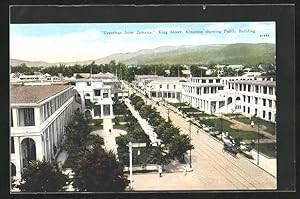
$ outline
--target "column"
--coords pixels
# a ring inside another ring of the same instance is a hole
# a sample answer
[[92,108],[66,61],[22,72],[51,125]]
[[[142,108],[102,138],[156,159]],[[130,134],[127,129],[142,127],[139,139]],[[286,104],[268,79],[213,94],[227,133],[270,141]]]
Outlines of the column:
[[216,113],[220,112],[219,111],[219,101],[216,101]]
[[[36,152],[36,160],[43,160],[43,155],[44,157],[43,150],[43,145],[42,147],[43,143],[42,140],[40,136],[36,136],[34,137],[33,138],[34,142],[35,140]],[[51,137],[50,138],[51,140]]]
[[20,143],[20,137],[14,137],[15,153],[15,163],[14,161],[16,168],[16,176],[17,178],[21,178],[21,167],[22,167],[21,163],[22,165],[21,160],[22,162],[21,157],[21,153],[20,155],[21,149],[20,150],[21,146],[20,148],[21,141]]
[[18,117],[17,116],[17,112],[18,112],[16,108],[12,108],[12,112],[13,122],[13,127],[17,127],[18,125],[18,120],[17,122]]

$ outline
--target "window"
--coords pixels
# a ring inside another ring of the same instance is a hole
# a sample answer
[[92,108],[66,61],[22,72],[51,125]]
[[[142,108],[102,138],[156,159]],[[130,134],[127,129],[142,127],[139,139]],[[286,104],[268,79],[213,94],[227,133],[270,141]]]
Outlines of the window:
[[246,91],[246,85],[244,83],[243,88],[244,86],[243,91]]
[[160,83],[159,88],[162,88],[162,85]]
[[267,87],[265,85],[263,88],[263,93],[266,94],[267,94]]
[[250,96],[248,96],[248,103],[250,103]]
[[174,85],[174,89],[176,89],[176,85]]
[[94,109],[94,116],[97,117],[101,115],[101,106],[100,105],[96,105]]
[[272,107],[272,100],[268,100],[269,102],[269,107]]
[[216,83],[220,83],[220,79],[216,79]]
[[269,94],[272,95],[273,95],[273,88],[271,87],[269,87]]
[[91,86],[91,82],[87,82],[87,86]]
[[11,137],[11,153],[15,153],[14,139],[14,137]]
[[103,98],[108,98],[108,93],[103,93]]
[[266,99],[263,99],[263,106],[266,106]]
[[259,98],[255,97],[255,104],[258,104],[258,99]]
[[258,93],[259,93],[259,86],[257,84],[255,87],[255,92]]
[[243,101],[246,102],[246,97],[247,96],[243,95]]
[[95,90],[94,91],[94,95],[96,96],[100,96],[101,94],[99,89]]
[[35,124],[34,112],[34,108],[21,108],[19,109],[18,110],[18,126],[34,126]]
[[263,111],[263,118],[265,118],[265,111]]
[[209,80],[209,83],[213,83],[213,80]]
[[202,79],[202,83],[206,83],[206,80],[204,79]]
[[248,85],[248,92],[252,91],[251,90],[251,85]]
[[268,115],[268,119],[271,120],[271,112],[269,112]]
[[250,107],[248,107],[248,114],[250,114]]
[[167,89],[169,89],[169,84],[167,84]]

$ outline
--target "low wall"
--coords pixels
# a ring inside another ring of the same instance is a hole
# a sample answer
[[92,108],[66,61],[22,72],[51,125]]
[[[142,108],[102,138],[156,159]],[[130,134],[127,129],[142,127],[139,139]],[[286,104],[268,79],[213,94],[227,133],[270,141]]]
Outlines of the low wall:
[[[137,166],[133,166],[132,170],[135,171],[158,171],[158,169],[159,165],[155,164],[149,164],[142,166],[143,165]],[[124,167],[124,171],[129,171],[129,167]]]

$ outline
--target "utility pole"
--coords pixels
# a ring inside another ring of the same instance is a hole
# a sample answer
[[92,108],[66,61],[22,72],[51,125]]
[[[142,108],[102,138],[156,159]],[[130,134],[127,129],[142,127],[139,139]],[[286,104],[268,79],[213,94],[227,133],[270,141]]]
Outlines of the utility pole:
[[[130,177],[129,175],[130,181],[129,187],[132,192],[133,188],[133,176],[132,172],[133,174],[132,159],[132,150],[133,152],[132,148],[135,147],[146,147],[146,143],[135,143],[129,142],[127,146],[129,147],[129,169]],[[140,155],[139,153],[138,155]]]
[[260,124],[259,123],[257,124],[258,128],[257,139],[258,139],[257,152],[257,165],[259,165],[259,153],[260,147],[259,149],[260,141],[260,136],[259,132],[260,128]]
[[221,113],[221,141],[222,141],[223,127],[223,113]]
[[132,173],[132,144],[130,141],[128,147],[129,145],[129,162],[130,176],[130,190],[134,189],[133,188],[133,183],[132,185],[133,180]]
[[[189,132],[190,144],[191,146],[191,118],[189,121]],[[192,168],[192,161],[191,157],[192,159],[191,152],[191,148],[190,151],[190,159],[189,157],[190,161],[189,164],[190,162],[190,168]]]

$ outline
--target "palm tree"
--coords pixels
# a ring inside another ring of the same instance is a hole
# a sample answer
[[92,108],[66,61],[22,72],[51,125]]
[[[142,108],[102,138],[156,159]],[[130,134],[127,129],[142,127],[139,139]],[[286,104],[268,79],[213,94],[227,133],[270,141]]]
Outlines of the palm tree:
[[165,165],[169,163],[170,161],[170,159],[168,153],[167,147],[163,144],[159,144],[156,146],[151,146],[150,148],[150,152],[148,157],[147,162],[154,164]]

